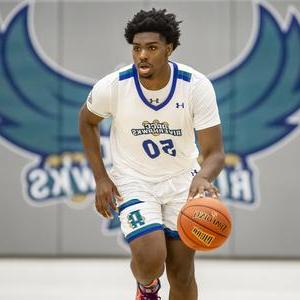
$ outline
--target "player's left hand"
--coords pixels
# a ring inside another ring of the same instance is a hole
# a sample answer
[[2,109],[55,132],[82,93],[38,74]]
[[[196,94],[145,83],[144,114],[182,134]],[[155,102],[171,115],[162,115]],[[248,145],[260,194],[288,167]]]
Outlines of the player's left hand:
[[200,197],[205,197],[207,196],[215,198],[219,198],[219,192],[217,188],[205,178],[201,176],[201,173],[199,173],[193,178],[189,191],[188,200],[192,200],[193,198]]

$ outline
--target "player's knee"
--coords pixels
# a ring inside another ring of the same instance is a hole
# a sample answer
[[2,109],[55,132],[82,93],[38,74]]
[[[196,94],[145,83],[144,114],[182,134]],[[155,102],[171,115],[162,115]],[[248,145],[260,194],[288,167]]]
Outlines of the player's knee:
[[155,231],[131,242],[130,246],[132,254],[132,259],[133,269],[137,270],[141,274],[150,274],[157,277],[164,271],[164,264],[167,256],[167,252],[164,233],[161,231]]
[[144,249],[142,248],[140,249],[134,253],[132,258],[135,264],[142,273],[147,274],[157,274],[157,275],[163,272],[164,270],[164,265],[166,258],[166,252],[162,249]]

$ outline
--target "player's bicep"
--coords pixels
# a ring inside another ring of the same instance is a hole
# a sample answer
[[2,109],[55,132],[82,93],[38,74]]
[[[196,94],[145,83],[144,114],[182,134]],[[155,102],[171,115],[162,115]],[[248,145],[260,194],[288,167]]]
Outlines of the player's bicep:
[[81,107],[80,114],[80,122],[83,123],[90,125],[96,125],[101,122],[104,118],[94,113],[89,110],[86,103]]

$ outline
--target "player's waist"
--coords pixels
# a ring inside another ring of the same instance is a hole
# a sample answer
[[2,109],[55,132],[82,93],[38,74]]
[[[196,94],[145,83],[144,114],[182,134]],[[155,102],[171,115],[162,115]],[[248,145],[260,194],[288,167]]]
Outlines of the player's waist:
[[155,168],[145,165],[144,164],[142,168],[139,164],[129,164],[123,161],[114,162],[113,167],[110,173],[114,177],[125,177],[127,176],[141,179],[147,182],[151,182],[155,183],[164,181],[168,180],[173,177],[189,172],[196,170],[197,172],[200,168],[196,158],[190,160],[188,164],[187,163],[183,166],[180,165],[176,166],[165,166],[158,163]]

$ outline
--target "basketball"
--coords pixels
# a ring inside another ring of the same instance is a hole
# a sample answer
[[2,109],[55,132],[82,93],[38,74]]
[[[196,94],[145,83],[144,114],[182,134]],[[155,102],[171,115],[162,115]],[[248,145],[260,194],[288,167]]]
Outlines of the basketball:
[[179,235],[182,241],[189,247],[195,250],[206,251],[212,250],[217,248],[224,244],[231,232],[231,217],[229,212],[225,205],[219,200],[214,198],[207,197],[203,198],[199,198],[188,201],[182,208],[177,219],[177,226]]

